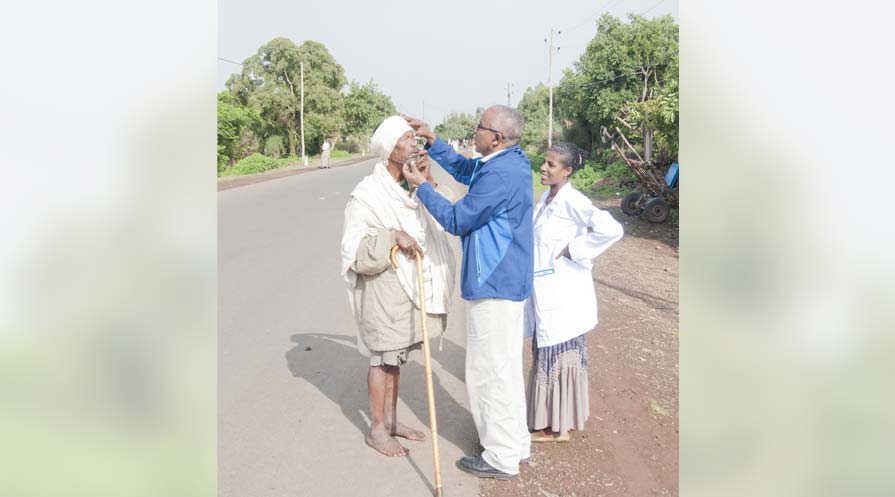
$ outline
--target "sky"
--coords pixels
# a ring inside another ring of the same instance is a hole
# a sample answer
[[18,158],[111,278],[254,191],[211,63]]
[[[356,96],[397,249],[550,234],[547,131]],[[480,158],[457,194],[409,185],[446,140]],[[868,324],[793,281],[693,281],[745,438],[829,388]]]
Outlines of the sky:
[[[376,2],[356,0],[350,1],[218,0],[218,57],[239,63],[254,54],[260,46],[277,37],[286,37],[299,44],[309,39],[323,43],[345,71],[347,79],[362,82],[373,80],[393,101],[399,111],[437,125],[450,112],[474,112],[476,108],[506,103],[508,84],[511,106],[518,104],[525,89],[548,80],[547,39],[551,29],[561,33],[554,36],[555,53],[552,72],[555,85],[562,76],[563,69],[572,67],[596,32],[595,21],[604,12],[623,18],[629,13],[638,13],[650,18],[670,14],[678,21],[678,0],[616,0],[492,1],[456,0],[450,4],[402,2],[391,0]],[[224,89],[227,78],[241,67],[218,59],[218,88]]]

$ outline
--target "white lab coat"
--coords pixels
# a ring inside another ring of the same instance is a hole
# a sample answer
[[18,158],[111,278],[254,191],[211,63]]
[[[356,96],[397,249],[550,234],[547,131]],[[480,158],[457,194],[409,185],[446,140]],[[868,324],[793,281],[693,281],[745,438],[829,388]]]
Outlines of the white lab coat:
[[[532,295],[526,302],[525,319],[525,336],[536,334],[538,347],[552,346],[569,340],[590,331],[598,322],[597,304],[592,272],[592,259],[600,254],[623,236],[623,228],[609,213],[594,206],[591,201],[567,182],[549,204],[545,204],[549,191],[544,192],[534,209],[534,243],[535,274]],[[568,244],[572,260],[557,257]]]

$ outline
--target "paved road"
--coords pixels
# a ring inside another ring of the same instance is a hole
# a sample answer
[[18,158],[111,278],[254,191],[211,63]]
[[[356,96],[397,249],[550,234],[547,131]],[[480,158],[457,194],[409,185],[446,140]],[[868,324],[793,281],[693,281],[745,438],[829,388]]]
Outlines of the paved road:
[[[407,458],[386,458],[366,446],[363,439],[369,423],[366,390],[366,361],[356,352],[354,331],[345,289],[338,272],[343,210],[352,188],[372,169],[372,162],[293,176],[219,192],[219,495],[228,497],[309,496],[430,496],[434,482],[431,442],[406,442],[412,453]],[[465,337],[462,299],[457,294],[441,352],[433,341],[433,367],[440,436],[441,464],[445,494],[451,497],[478,495],[478,481],[456,469],[453,462],[462,455],[477,452],[477,436],[469,413],[463,377]],[[403,369],[398,419],[429,433],[423,366],[414,362]],[[436,165],[436,180],[448,182]],[[450,181],[459,194],[463,187]],[[455,252],[459,259],[459,244],[455,241]]]

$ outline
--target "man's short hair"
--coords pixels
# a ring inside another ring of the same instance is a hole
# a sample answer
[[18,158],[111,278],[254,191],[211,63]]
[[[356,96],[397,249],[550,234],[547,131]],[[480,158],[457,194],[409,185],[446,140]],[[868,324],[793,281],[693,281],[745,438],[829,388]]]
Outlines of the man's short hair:
[[516,109],[502,105],[495,105],[490,108],[494,110],[494,118],[491,124],[504,135],[504,140],[514,146],[519,143],[524,132],[524,122],[522,116]]

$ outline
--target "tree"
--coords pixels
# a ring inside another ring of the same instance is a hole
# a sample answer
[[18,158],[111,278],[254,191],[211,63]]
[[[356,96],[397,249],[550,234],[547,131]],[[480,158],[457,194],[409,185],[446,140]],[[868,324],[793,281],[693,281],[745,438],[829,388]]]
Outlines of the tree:
[[371,81],[363,85],[352,81],[349,86],[349,93],[345,96],[342,114],[343,120],[342,132],[346,135],[354,138],[366,148],[374,127],[385,118],[398,113],[390,97],[379,91],[376,85]]
[[236,105],[235,99],[227,92],[219,92],[218,97],[217,147],[218,153],[218,171],[222,170],[236,161],[254,152],[254,150],[246,150],[245,143],[257,141],[257,134],[262,125],[261,116],[253,110]]
[[309,155],[320,152],[323,140],[338,135],[343,126],[342,113],[344,98],[341,92],[347,83],[342,66],[338,64],[322,43],[307,40],[299,48],[305,68],[305,133]]
[[343,68],[336,62],[323,44],[308,40],[298,47],[287,38],[276,38],[259,48],[257,53],[244,61],[242,73],[234,74],[227,82],[227,87],[241,105],[255,109],[273,129],[268,134],[284,134],[288,139],[290,155],[297,155],[297,148],[301,103],[300,87],[301,63],[304,63],[304,114],[305,136],[310,154],[320,149],[323,138],[331,135],[341,129],[342,89],[346,82]]
[[480,112],[476,115],[472,115],[464,113],[452,113],[445,117],[442,123],[435,127],[434,131],[440,138],[451,140],[459,140],[471,138],[479,121]]
[[679,127],[679,100],[678,65],[676,60],[668,69],[666,84],[658,89],[652,98],[642,102],[629,103],[627,110],[627,119],[634,129],[651,130],[654,134],[658,153],[657,162],[665,164],[675,161],[678,155]]
[[[546,150],[549,127],[548,128],[549,112],[549,88],[540,83],[535,87],[526,89],[520,102],[518,109],[522,116],[525,124],[524,133],[520,145],[524,149],[541,153]],[[562,128],[558,116],[554,114],[553,140],[557,141],[562,135]]]
[[[656,115],[655,104],[645,103],[664,94],[666,98],[665,113],[669,110],[668,104],[676,107],[676,97],[678,57],[678,27],[670,15],[649,20],[637,15],[628,15],[629,22],[625,23],[605,13],[597,22],[598,32],[574,66],[575,70],[566,70],[557,92],[558,107],[561,115],[576,122],[569,135],[577,135],[577,143],[590,149],[597,148],[600,126],[621,125],[624,129],[641,133],[649,147],[652,129],[644,125],[643,116]],[[665,139],[673,139],[666,132]],[[673,92],[674,98],[668,100]],[[666,142],[665,147],[672,146]]]

